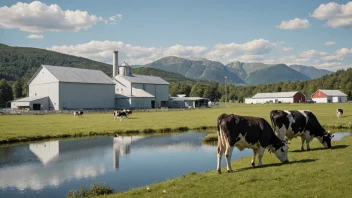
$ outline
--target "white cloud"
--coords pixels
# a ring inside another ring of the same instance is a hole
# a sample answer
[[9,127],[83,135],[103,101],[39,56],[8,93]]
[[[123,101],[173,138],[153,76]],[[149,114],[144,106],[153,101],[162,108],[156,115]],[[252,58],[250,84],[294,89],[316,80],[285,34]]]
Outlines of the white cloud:
[[286,48],[282,48],[282,51],[290,51],[294,49],[295,48],[288,47]]
[[340,49],[335,51],[335,54],[340,56],[344,56],[350,54],[352,54],[352,48],[350,49],[346,48],[342,48]]
[[325,61],[342,61],[344,58],[340,56],[336,55],[331,55],[327,56],[320,58]]
[[178,45],[179,44],[172,46],[166,49],[165,50],[163,54],[166,56],[181,56],[185,57],[192,56],[199,56],[203,54],[207,49],[206,47],[200,46],[186,46]]
[[329,54],[326,52],[320,52],[316,50],[308,50],[303,52],[299,55],[302,57],[310,58],[320,56],[326,56]]
[[327,45],[335,45],[337,43],[333,41],[328,41],[324,44]]
[[343,27],[348,28],[352,28],[352,1],[351,1],[346,4],[337,4],[339,3],[332,2],[325,4],[321,4],[318,8],[314,10],[313,14],[311,14],[311,17],[321,20],[326,20],[328,21],[324,24],[327,26],[333,28]]
[[287,21],[281,21],[279,25],[277,25],[277,28],[282,29],[288,30],[299,29],[305,29],[310,27],[311,25],[307,19],[304,19],[297,18]]
[[122,20],[122,14],[117,14],[114,16],[110,16],[108,19],[105,23],[111,22],[109,23],[111,24],[118,24],[116,23]]
[[44,38],[42,34],[31,34],[27,36],[27,38],[34,39],[43,39]]
[[327,68],[332,67],[341,66],[341,62],[326,62],[321,64],[317,64],[314,66],[321,68]]
[[265,57],[263,56],[265,55],[241,55],[243,56],[239,56],[235,58],[229,60],[228,62],[233,62],[237,61],[242,62],[256,62],[263,61]]
[[0,27],[8,29],[19,29],[26,32],[37,33],[45,31],[74,31],[87,30],[100,21],[104,21],[103,17],[98,17],[94,15],[90,15],[87,11],[74,10],[63,10],[56,4],[47,5],[38,1],[34,1],[28,4],[26,3],[19,2],[9,7],[6,6],[0,7]]

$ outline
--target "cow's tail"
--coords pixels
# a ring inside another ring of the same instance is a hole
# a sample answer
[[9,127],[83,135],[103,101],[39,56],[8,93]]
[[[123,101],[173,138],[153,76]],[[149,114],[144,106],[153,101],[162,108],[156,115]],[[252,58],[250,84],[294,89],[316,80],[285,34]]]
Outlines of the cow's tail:
[[270,115],[271,125],[274,132],[275,132],[275,128],[276,128],[274,120],[274,115],[276,111],[276,110],[272,111],[271,111]]
[[223,118],[226,114],[222,114],[218,117],[217,122],[217,129],[218,137],[220,137],[220,134],[221,122]]

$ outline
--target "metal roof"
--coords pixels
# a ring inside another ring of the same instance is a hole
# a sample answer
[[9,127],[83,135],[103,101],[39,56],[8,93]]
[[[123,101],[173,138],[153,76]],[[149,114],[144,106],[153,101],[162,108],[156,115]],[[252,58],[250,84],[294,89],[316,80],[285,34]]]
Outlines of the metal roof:
[[32,97],[19,98],[21,99],[14,100],[11,102],[29,102],[44,98],[46,98],[49,96],[30,96]]
[[265,93],[258,93],[251,98],[253,99],[270,98],[286,98],[293,97],[297,92],[298,94],[298,91],[295,91],[291,92],[281,92]]
[[171,97],[172,101],[190,101],[205,100],[209,100],[208,98],[198,97]]
[[329,96],[346,96],[348,95],[344,93],[339,90],[325,90],[319,89],[319,90]]
[[129,76],[120,76],[118,75],[114,78],[123,78],[128,81],[132,83],[149,84],[158,84],[169,85],[169,83],[161,78],[159,77],[153,76],[141,75],[137,75],[133,74]]
[[135,97],[140,98],[155,98],[155,96],[141,89],[137,89],[133,87],[132,88],[132,95],[129,95],[117,93],[115,94],[115,98],[137,98]]
[[105,84],[115,84],[109,76],[108,76],[103,72],[99,70],[84,69],[71,67],[61,66],[41,65],[45,68],[51,73],[61,82],[69,82],[84,83]]

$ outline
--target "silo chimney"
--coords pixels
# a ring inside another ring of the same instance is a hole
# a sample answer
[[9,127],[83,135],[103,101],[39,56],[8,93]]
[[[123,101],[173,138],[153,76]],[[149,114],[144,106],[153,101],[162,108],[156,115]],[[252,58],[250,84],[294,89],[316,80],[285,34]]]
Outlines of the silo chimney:
[[118,51],[115,50],[113,53],[113,76],[114,78],[117,74],[118,76]]

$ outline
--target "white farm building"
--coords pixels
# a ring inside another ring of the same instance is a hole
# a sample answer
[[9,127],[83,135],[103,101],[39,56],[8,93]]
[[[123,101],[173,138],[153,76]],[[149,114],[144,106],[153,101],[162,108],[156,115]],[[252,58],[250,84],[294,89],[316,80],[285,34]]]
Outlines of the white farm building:
[[317,103],[332,103],[330,102],[337,103],[344,103],[348,101],[347,96],[348,95],[344,93],[339,90],[323,90],[319,89],[311,96],[313,101]]
[[157,77],[142,75],[133,75],[130,68],[127,64],[118,66],[117,50],[113,52],[113,78],[111,78],[101,71],[97,70],[84,69],[62,66],[58,66],[42,65],[33,76],[28,83],[29,89],[29,97],[19,99],[11,102],[11,108],[29,109],[32,110],[54,110],[77,109],[104,109],[127,108],[154,108],[168,106],[169,97],[168,93],[169,89],[169,83],[161,78]]
[[291,92],[283,92],[263,93],[258,93],[251,98],[245,98],[245,103],[248,104],[256,104],[261,103],[259,104],[268,103],[304,103],[306,102],[306,98],[305,95],[298,91],[293,91]]

